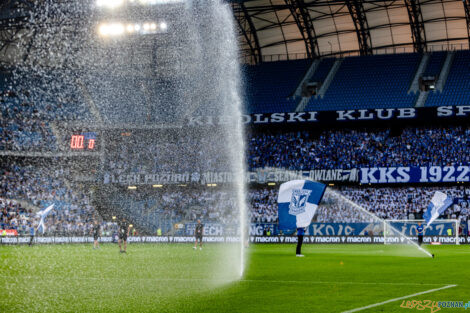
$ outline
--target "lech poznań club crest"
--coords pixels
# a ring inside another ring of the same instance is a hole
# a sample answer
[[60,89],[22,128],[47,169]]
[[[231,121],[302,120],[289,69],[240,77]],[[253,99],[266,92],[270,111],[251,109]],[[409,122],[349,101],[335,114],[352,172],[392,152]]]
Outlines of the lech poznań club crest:
[[299,189],[294,189],[293,191],[292,189],[292,194],[291,201],[289,207],[289,214],[293,215],[297,215],[305,212],[305,210],[307,202],[309,196],[312,191],[311,190]]

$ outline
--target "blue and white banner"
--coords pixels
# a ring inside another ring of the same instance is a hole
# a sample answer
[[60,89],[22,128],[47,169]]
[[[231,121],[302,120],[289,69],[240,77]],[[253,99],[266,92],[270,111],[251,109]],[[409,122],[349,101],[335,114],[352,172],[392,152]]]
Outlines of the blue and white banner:
[[460,165],[456,166],[441,166],[419,167],[385,167],[361,168],[359,174],[359,179],[361,184],[376,184],[399,183],[431,183],[454,182],[466,182],[470,181],[470,166],[466,165]]
[[37,231],[42,232],[44,235],[45,229],[46,228],[44,222],[44,221],[47,216],[54,207],[54,204],[53,204],[48,207],[38,212],[37,213],[37,217],[41,218],[37,228]]
[[[166,173],[138,173],[121,174],[105,173],[102,178],[104,184],[140,185],[161,184],[198,184],[205,185],[208,183],[233,183],[236,176],[229,172],[187,172],[179,173],[175,171]],[[273,168],[259,168],[252,171],[247,172],[245,176],[247,183],[260,183],[273,182],[280,183],[298,179],[303,179],[326,182],[356,182],[360,179],[358,169],[317,169],[297,171]]]
[[[345,110],[323,111],[291,112],[284,112],[245,114],[241,115],[242,123],[247,124],[259,125],[280,124],[316,124],[331,125],[335,123],[341,124],[348,123],[364,123],[385,121],[398,123],[402,121],[413,120],[420,120],[427,121],[448,119],[457,120],[464,120],[470,116],[470,105],[464,104],[465,105],[413,108],[388,108],[366,109],[351,109]],[[225,116],[203,115],[188,116],[185,125],[195,127],[221,125],[226,124],[230,117]]]
[[284,183],[280,187],[278,198],[278,205],[279,227],[280,230],[287,231],[297,228],[304,228],[309,226],[326,189],[326,185],[316,182],[305,180],[295,180]]
[[445,211],[449,206],[453,204],[453,199],[444,193],[439,191],[436,191],[432,199],[431,198],[431,202],[428,206],[427,210],[423,216],[426,221],[427,225],[425,226],[427,227]]

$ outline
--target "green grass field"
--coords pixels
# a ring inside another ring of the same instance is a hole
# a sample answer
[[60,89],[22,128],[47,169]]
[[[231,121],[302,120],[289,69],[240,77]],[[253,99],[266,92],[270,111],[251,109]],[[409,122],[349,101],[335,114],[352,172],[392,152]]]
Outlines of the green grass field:
[[[210,278],[215,264],[214,256],[221,246],[207,244],[202,251],[194,251],[190,245],[131,244],[126,255],[118,253],[117,245],[108,244],[95,251],[88,245],[0,246],[0,312],[341,312],[380,302],[450,285],[458,286],[409,298],[409,300],[458,301],[470,302],[470,246],[435,246],[426,248],[436,254],[435,258],[397,256],[397,246],[367,245],[304,245],[305,258],[296,258],[293,254],[295,247],[291,245],[254,245],[247,249],[249,262],[243,279],[230,282]],[[369,309],[360,312],[413,312],[418,311],[400,307],[400,300]],[[460,312],[464,309],[443,309],[442,312]]]

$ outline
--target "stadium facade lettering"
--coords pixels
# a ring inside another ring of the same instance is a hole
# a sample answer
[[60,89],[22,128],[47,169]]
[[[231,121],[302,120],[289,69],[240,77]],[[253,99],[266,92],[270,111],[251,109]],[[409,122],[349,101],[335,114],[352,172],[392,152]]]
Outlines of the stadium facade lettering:
[[466,182],[470,181],[470,166],[466,165],[456,165],[454,166],[404,167],[385,167],[363,168],[360,169],[359,180],[361,184],[377,184],[400,183],[435,183],[458,182]]
[[[117,175],[110,173],[106,173],[103,177],[103,184],[110,184],[135,185],[158,184],[173,184],[192,183],[204,185],[210,183],[233,183],[234,175],[230,172],[194,172],[192,173],[187,172],[183,173],[155,173],[125,174]],[[284,182],[295,179],[307,179],[326,182],[337,182],[342,181],[355,182],[359,182],[359,173],[358,169],[338,169],[301,171],[281,170],[274,169],[270,170],[261,169],[257,171],[248,172],[246,176],[247,183]]]
[[[417,108],[398,108],[376,109],[357,109],[347,110],[325,111],[291,112],[282,112],[259,114],[247,114],[242,116],[242,122],[245,124],[255,124],[253,125],[268,124],[297,123],[321,123],[344,122],[358,122],[388,120],[397,120],[418,119],[427,120],[431,118],[439,119],[444,118],[465,118],[470,116],[470,105],[461,105],[457,106],[445,106]],[[188,118],[187,126],[214,126],[227,124],[228,118],[224,116],[192,116]]]
[[[470,165],[455,165],[453,166],[392,167],[381,167],[350,169],[326,169],[303,171],[297,171],[277,169],[260,169],[256,171],[247,172],[246,177],[246,183],[260,183],[273,182],[280,183],[296,179],[307,179],[315,181],[328,182],[358,182],[362,184],[384,184],[431,183],[464,182],[470,182]],[[231,172],[187,172],[183,173],[160,173],[118,174],[108,173],[104,174],[102,180],[104,184],[139,185],[166,184],[196,184],[205,185],[211,183],[221,184],[233,182],[234,176]]]

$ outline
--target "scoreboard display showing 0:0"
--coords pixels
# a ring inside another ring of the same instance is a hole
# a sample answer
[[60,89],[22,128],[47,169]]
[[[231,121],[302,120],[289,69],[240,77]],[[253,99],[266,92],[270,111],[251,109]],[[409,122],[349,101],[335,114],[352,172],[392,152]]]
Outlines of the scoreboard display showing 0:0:
[[70,143],[70,148],[73,150],[85,150],[92,151],[96,149],[96,133],[92,132],[87,132],[89,133],[72,134],[71,136]]

